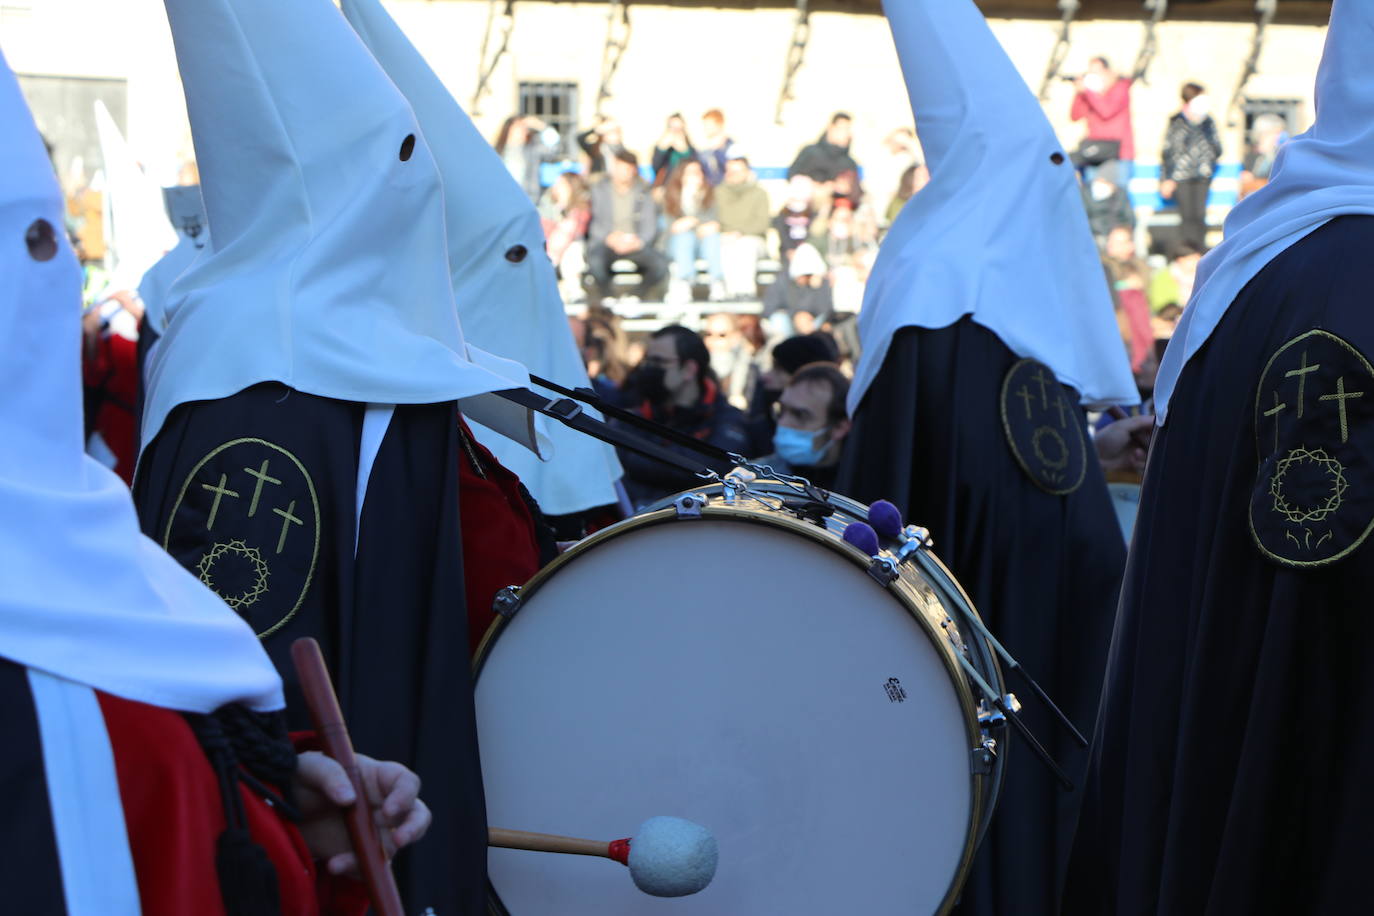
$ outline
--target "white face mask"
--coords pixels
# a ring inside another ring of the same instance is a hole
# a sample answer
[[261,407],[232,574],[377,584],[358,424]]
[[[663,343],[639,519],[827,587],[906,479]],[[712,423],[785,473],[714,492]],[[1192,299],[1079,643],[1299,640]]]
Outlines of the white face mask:
[[1091,195],[1095,201],[1103,201],[1110,197],[1116,188],[1114,184],[1100,180],[1094,180],[1091,184]]
[[1186,106],[1191,117],[1195,120],[1201,120],[1209,115],[1211,106],[1209,96],[1205,94],[1196,97]]
[[1095,92],[1102,92],[1105,87],[1105,79],[1101,74],[1095,73],[1088,73],[1084,79],[1084,86],[1087,90]]

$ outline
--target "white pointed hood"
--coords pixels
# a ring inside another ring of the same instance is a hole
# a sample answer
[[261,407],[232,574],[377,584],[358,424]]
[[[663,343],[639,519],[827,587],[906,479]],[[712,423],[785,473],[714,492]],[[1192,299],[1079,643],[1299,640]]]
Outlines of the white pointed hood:
[[[178,206],[184,210],[175,226],[178,240],[176,245],[146,271],[138,285],[138,292],[145,309],[146,323],[159,336],[163,334],[170,319],[169,302],[172,284],[209,245],[208,221],[205,216],[198,185],[171,189],[178,192]],[[186,230],[189,225],[197,227],[194,234]]]
[[[277,381],[311,394],[369,404],[439,403],[528,384],[521,366],[469,352],[457,317],[447,270],[442,190],[438,170],[409,106],[329,0],[165,0],[186,97],[212,242],[171,287],[175,311],[150,368],[142,442],[151,443],[171,409],[183,402],[226,397],[261,381]],[[463,409],[479,419],[485,414],[471,401]]]
[[282,707],[281,681],[247,623],[140,531],[130,494],[119,478],[84,454],[79,360],[81,272],[62,232],[64,203],[42,143],[13,73],[0,55],[0,319],[9,330],[14,357],[0,360],[0,385],[6,393],[0,413],[0,657],[125,698],[178,710],[206,712],[238,700],[263,711]]
[[[377,0],[342,0],[342,8],[349,21],[414,109],[442,174],[447,220],[449,269],[464,331],[472,343],[488,351],[521,362],[534,373],[569,387],[589,386],[588,376],[566,317],[554,270],[545,252],[543,230],[536,209],[474,124]],[[544,430],[552,445],[552,461],[546,462],[483,429],[475,433],[503,464],[519,476],[547,513],[566,514],[617,501],[613,483],[622,473],[612,448],[573,430],[554,425]]]
[[1310,130],[1286,143],[1278,153],[1268,184],[1236,205],[1225,222],[1223,243],[1206,255],[1200,265],[1191,299],[1167,350],[1156,381],[1155,398],[1158,424],[1166,423],[1168,403],[1182,369],[1204,344],[1241,290],[1276,256],[1335,217],[1352,214],[1374,214],[1374,3],[1369,0],[1335,0],[1316,86],[1316,119]]
[[1139,401],[1073,169],[1044,113],[971,0],[885,0],[884,5],[899,56],[932,181],[905,206],[884,240],[867,286],[858,324],[863,351],[848,402],[852,413],[881,366],[894,333],[905,327],[942,328],[966,315],[995,333],[1012,352],[1044,362],[1090,406]]
[[94,104],[96,125],[104,164],[105,202],[110,234],[108,241],[116,259],[107,287],[110,291],[134,289],[147,270],[178,243],[177,235],[165,214],[161,189],[144,171],[103,102],[97,100]]

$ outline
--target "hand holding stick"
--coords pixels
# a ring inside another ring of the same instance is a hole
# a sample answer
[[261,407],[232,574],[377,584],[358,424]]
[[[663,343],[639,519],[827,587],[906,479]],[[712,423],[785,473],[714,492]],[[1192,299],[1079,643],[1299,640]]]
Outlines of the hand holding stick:
[[376,911],[381,916],[404,916],[404,908],[377,829],[372,820],[370,807],[350,738],[319,647],[315,639],[306,637],[292,643],[292,656],[313,721],[327,755],[337,761],[347,774],[355,792],[356,801],[346,812],[346,823],[363,878]]

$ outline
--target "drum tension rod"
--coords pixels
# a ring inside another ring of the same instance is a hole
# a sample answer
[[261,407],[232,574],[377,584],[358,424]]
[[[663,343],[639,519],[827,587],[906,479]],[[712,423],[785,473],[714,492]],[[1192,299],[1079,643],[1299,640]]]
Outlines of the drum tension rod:
[[[1049,710],[1080,747],[1088,748],[1088,741],[1069,718],[991,632],[972,608],[964,605],[962,615],[973,628],[989,643],[1010,669],[1016,672],[1038,698]],[[938,564],[925,562],[921,565],[929,574],[938,574],[951,594],[963,605],[964,601],[958,588],[944,574]]]
[[966,673],[982,691],[986,700],[994,706],[1013,725],[1035,754],[1056,779],[1065,791],[1074,791],[1075,785],[1016,713],[1011,703],[1004,697],[998,694],[964,655],[956,652],[958,658]]

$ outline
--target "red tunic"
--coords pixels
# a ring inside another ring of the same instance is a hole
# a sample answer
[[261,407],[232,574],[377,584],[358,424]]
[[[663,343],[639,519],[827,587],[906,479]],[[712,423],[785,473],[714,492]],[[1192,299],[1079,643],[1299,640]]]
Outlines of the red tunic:
[[83,361],[84,384],[88,388],[99,389],[102,394],[93,425],[117,459],[114,471],[131,486],[136,457],[135,449],[134,408],[137,397],[138,384],[137,343],[117,334],[105,334],[97,345],[94,354]]
[[464,453],[459,462],[460,508],[465,594],[467,603],[470,649],[474,652],[496,615],[491,606],[498,590],[508,585],[522,585],[537,572],[540,566],[540,553],[532,514],[521,493],[518,477],[500,464],[492,454],[476,441],[466,423],[460,419]]
[[[113,751],[119,788],[144,916],[221,916],[225,913],[216,872],[216,843],[226,824],[218,780],[209,761],[186,721],[176,712],[97,692]],[[325,913],[363,914],[367,901],[360,884],[318,877],[311,856],[299,831],[256,794],[240,786],[250,832],[272,860],[278,876],[282,915],[289,916]]]

